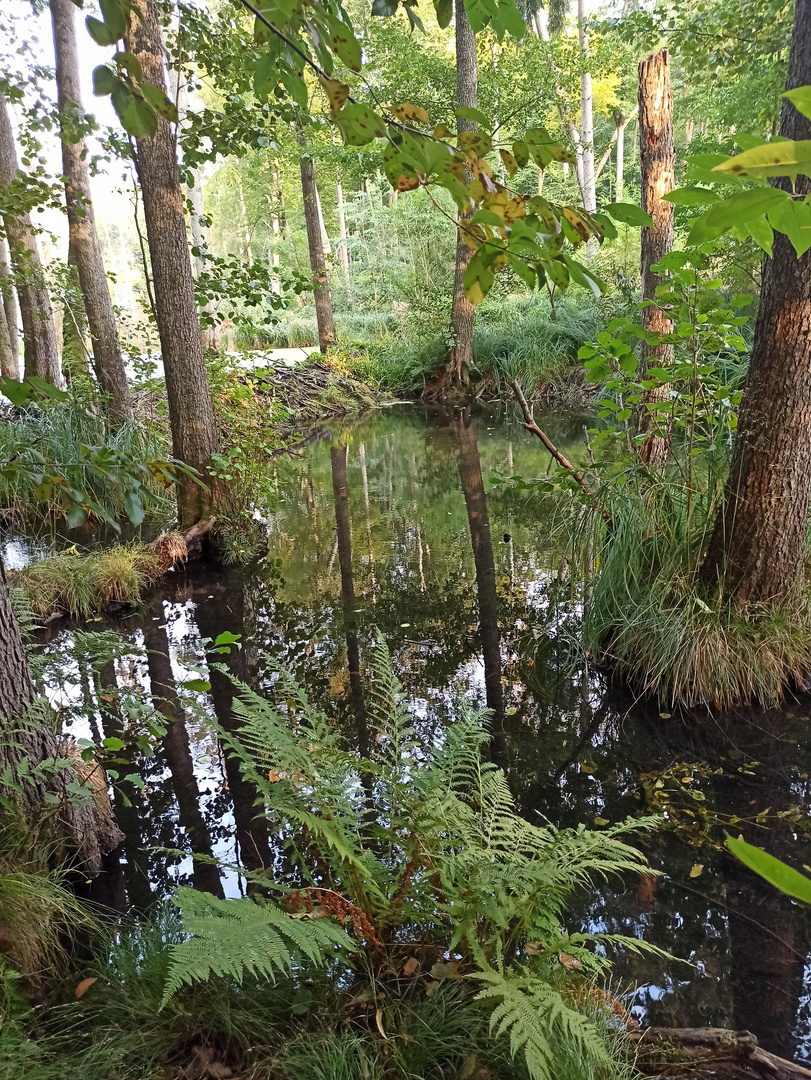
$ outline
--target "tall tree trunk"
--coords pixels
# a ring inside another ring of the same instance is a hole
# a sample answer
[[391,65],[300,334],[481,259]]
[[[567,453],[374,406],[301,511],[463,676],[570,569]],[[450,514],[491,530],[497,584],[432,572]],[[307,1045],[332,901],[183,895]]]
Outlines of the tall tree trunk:
[[[704,577],[712,584],[722,580],[725,597],[740,605],[752,602],[776,604],[791,598],[803,582],[811,480],[811,249],[799,259],[786,235],[776,233],[772,257],[764,262],[761,293],[748,377],[742,401],[729,476],[726,483],[723,507],[717,519],[704,566]],[[811,84],[811,0],[797,0],[787,80],[787,90]],[[793,140],[811,140],[811,121],[800,114],[788,100],[784,100],[779,134]],[[811,190],[809,177],[799,176],[793,190],[806,198]],[[791,191],[789,180],[779,180],[775,185]]]
[[624,170],[625,148],[625,131],[627,124],[627,120],[618,131],[616,151],[616,171],[615,194],[615,201],[620,202],[623,200],[624,190]]
[[344,275],[348,281],[349,277],[349,260],[347,242],[347,234],[343,192],[341,180],[339,178],[336,182],[337,212],[339,235],[340,242],[339,247],[339,255],[341,262]]
[[0,237],[0,303],[2,303],[6,332],[8,336],[8,355],[7,366],[3,368],[1,373],[6,376],[20,380],[17,304],[14,286],[11,276],[5,239]]
[[[5,729],[9,722],[17,718],[34,699],[35,689],[30,673],[28,663],[19,628],[12,606],[3,565],[0,560],[0,721]],[[6,747],[0,746],[0,756],[4,753]]]
[[74,22],[76,8],[72,0],[50,0],[54,44],[63,172],[65,177],[66,208],[70,233],[70,243],[78,273],[92,344],[96,377],[107,399],[105,409],[116,424],[132,419],[132,404],[119,342],[115,317],[97,231],[91,197],[89,171],[86,163],[84,139],[75,130],[83,115],[79,75],[79,64]]
[[590,53],[590,45],[585,23],[588,13],[586,0],[578,0],[578,31],[582,57],[585,67],[581,75],[581,122],[580,137],[582,145],[582,194],[584,208],[590,212],[596,212],[596,192],[594,148],[593,97],[591,73],[588,68]]
[[19,379],[19,367],[17,358],[13,352],[11,338],[4,305],[0,302],[0,376],[15,379]]
[[[170,124],[159,115],[156,137],[137,139],[136,166],[142,192],[155,295],[157,321],[165,374],[174,456],[198,471],[203,484],[182,477],[177,484],[178,514],[182,530],[210,515],[219,501],[224,501],[224,492],[209,472],[211,457],[220,447],[205,367],[184,214],[184,200],[179,180],[175,136]],[[146,82],[166,92],[159,19],[153,5],[146,0],[134,0],[126,46],[140,61]]]
[[[35,233],[28,213],[13,214],[9,209],[3,216],[17,288],[23,326],[25,369],[25,377],[37,376],[57,386],[61,384],[57,342],[51,300],[44,280]],[[5,96],[0,92],[0,193],[17,181],[24,181],[24,175],[20,173],[10,115]]]
[[[675,150],[673,126],[673,105],[668,50],[662,49],[639,64],[639,111],[642,208],[652,216],[653,225],[642,229],[641,252],[642,300],[654,300],[656,288],[664,279],[651,268],[672,250],[674,233],[674,206],[661,197],[673,188],[675,179]],[[671,437],[670,421],[662,411],[646,407],[670,400],[671,387],[665,384],[648,392],[638,414],[638,432],[646,436],[638,452],[641,460],[657,466],[663,466],[669,454]],[[660,344],[652,347],[643,346],[640,370],[642,377],[651,362],[665,368],[673,364],[674,352],[672,344]],[[669,334],[673,324],[659,308],[649,305],[643,309],[643,324],[652,333]]]
[[[475,309],[465,295],[463,281],[472,253],[460,234],[457,239],[454,285],[450,321],[451,344],[447,355],[446,374],[447,381],[453,386],[459,386],[469,381],[469,371],[473,364],[472,350]],[[471,28],[463,0],[455,1],[456,98],[457,107],[476,107],[478,74],[477,63],[476,38]],[[477,126],[474,122],[457,116],[457,132],[475,131]]]
[[300,169],[304,211],[313,281],[313,290],[318,330],[320,352],[325,353],[338,341],[334,322],[322,240],[315,174],[312,157],[305,153],[300,160]]

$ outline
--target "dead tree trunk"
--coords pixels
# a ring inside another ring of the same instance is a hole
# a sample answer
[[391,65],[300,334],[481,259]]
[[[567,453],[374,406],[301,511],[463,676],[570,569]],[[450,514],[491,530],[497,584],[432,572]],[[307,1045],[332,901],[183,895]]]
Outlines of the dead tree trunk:
[[300,167],[304,212],[313,282],[313,291],[318,329],[320,352],[325,353],[338,341],[333,317],[322,237],[316,182],[312,157],[305,153],[300,160]]
[[[44,280],[36,238],[30,216],[27,212],[14,213],[7,209],[3,218],[17,287],[23,326],[25,366],[25,377],[35,375],[54,385],[61,385],[61,380],[57,343],[51,300]],[[19,170],[12,125],[5,96],[0,93],[0,191],[4,192],[18,181],[25,181]]]
[[65,181],[66,208],[70,233],[70,243],[78,273],[93,349],[93,360],[96,377],[107,399],[105,408],[112,421],[119,424],[132,418],[132,404],[119,342],[115,316],[99,242],[91,197],[89,171],[86,163],[84,139],[76,127],[82,116],[78,55],[74,22],[75,6],[72,0],[49,0],[53,31],[63,170]]
[[347,280],[349,280],[349,259],[347,243],[347,234],[343,190],[341,181],[339,178],[336,182],[337,212],[339,235],[339,255],[344,275]]
[[[463,281],[472,253],[459,232],[457,240],[453,295],[450,320],[451,344],[447,354],[445,380],[449,385],[458,387],[469,382],[469,371],[473,364],[472,351],[475,310],[465,294]],[[456,0],[455,9],[456,87],[457,107],[476,107],[478,74],[476,44],[476,38],[471,28],[463,0]],[[458,116],[457,121],[457,132],[476,131],[477,125],[473,122]]]
[[[739,605],[754,603],[777,605],[791,598],[803,583],[811,483],[811,336],[811,250],[798,259],[787,236],[776,233],[772,257],[764,261],[762,287],[748,377],[741,406],[730,471],[703,570],[704,579],[713,586],[722,583],[724,596]],[[788,90],[811,84],[811,0],[797,0],[787,83]],[[784,100],[779,134],[793,140],[811,140],[811,122]],[[811,191],[811,179],[801,175],[795,181],[794,192],[805,198]],[[790,181],[780,180],[776,185],[791,191]]]
[[[165,118],[158,116],[155,138],[138,138],[135,162],[142,192],[153,279],[157,319],[165,376],[174,455],[199,473],[202,484],[182,477],[177,484],[178,514],[182,531],[212,514],[218,502],[225,501],[225,494],[209,472],[212,456],[220,447],[204,361],[185,220],[183,195],[179,180],[175,132]],[[148,0],[135,0],[127,37],[127,46],[140,62],[145,81],[166,93],[160,25],[156,11]]]
[[[642,229],[641,248],[642,301],[654,300],[657,287],[664,279],[652,269],[673,247],[674,227],[673,222],[674,206],[661,198],[674,187],[675,175],[675,149],[673,129],[673,105],[668,50],[662,49],[639,64],[639,112],[642,207],[653,219],[653,225]],[[671,434],[669,416],[658,406],[670,400],[671,388],[667,383],[647,392],[638,414],[638,433],[646,436],[639,450],[640,459],[656,466],[664,466],[670,451]],[[664,343],[654,346],[644,346],[639,372],[643,379],[648,366],[668,367],[673,364],[673,344]],[[643,309],[643,324],[652,333],[669,334],[673,324],[661,309],[651,304]]]

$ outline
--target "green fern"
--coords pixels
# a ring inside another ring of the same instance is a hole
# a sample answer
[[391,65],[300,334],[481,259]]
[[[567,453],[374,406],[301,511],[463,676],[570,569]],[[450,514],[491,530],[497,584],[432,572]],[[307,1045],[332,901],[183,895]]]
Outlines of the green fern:
[[163,1005],[185,984],[208,980],[212,976],[228,976],[241,983],[246,974],[264,976],[274,982],[276,975],[292,972],[296,955],[304,956],[315,965],[322,964],[338,950],[352,952],[356,947],[346,933],[328,918],[291,915],[272,903],[247,899],[223,900],[210,894],[181,887],[176,890],[173,898],[180,910],[184,929],[191,937],[172,946],[170,964],[163,996]]
[[[295,918],[276,904],[249,900],[223,901],[182,889],[177,894],[189,940],[174,946],[166,999],[183,984],[216,974],[240,979],[247,971],[271,977],[282,971],[303,974],[308,966],[333,956],[348,970],[350,947],[367,954],[367,969],[379,973],[387,967],[380,952],[403,941],[427,941],[459,965],[460,973],[483,984],[475,999],[490,1006],[493,1037],[508,1038],[513,1054],[523,1053],[533,1080],[552,1080],[556,1055],[574,1054],[598,1071],[612,1060],[601,1028],[571,1006],[570,987],[597,977],[608,967],[607,948],[620,945],[648,950],[646,943],[610,935],[567,934],[561,921],[572,892],[612,876],[644,870],[644,856],[626,841],[651,823],[624,824],[596,832],[584,828],[559,830],[547,823],[526,821],[518,812],[505,775],[485,757],[489,736],[486,716],[459,698],[458,717],[438,744],[422,745],[392,668],[384,642],[374,647],[366,695],[367,717],[376,734],[371,761],[345,748],[337,731],[284,670],[278,670],[271,700],[238,683],[234,709],[240,721],[239,733],[219,735],[259,794],[258,811],[266,815],[278,844],[279,864],[286,867],[285,881],[264,885],[298,891],[298,903],[333,912],[332,918]],[[568,971],[558,959],[565,952],[574,960]]]

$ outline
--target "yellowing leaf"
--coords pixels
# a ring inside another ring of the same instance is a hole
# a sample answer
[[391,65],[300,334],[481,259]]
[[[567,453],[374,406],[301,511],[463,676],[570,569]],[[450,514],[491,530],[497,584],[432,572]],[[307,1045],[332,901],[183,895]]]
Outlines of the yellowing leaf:
[[701,875],[704,868],[703,864],[697,864],[699,863],[693,865],[691,869],[689,874],[690,878],[695,878]]
[[400,120],[405,123],[417,122],[418,123],[429,124],[429,119],[428,114],[424,108],[407,103],[403,103],[389,110]]
[[438,123],[433,130],[433,137],[439,139],[451,138],[455,135],[448,126],[443,123]]
[[319,81],[327,96],[330,103],[330,107],[333,112],[339,112],[349,98],[350,92],[350,87],[339,80],[334,80],[322,77],[319,77]]
[[519,168],[518,163],[514,155],[508,151],[501,148],[499,152],[502,161],[510,177],[513,177]]

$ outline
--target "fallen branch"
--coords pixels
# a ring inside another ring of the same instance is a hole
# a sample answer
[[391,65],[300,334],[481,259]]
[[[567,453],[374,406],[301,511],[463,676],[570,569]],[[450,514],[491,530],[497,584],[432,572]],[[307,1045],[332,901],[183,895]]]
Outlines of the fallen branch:
[[771,1054],[759,1047],[757,1038],[748,1031],[733,1031],[717,1028],[678,1029],[650,1028],[643,1031],[629,1033],[629,1037],[636,1046],[636,1067],[644,1076],[667,1077],[680,1077],[684,1080],[784,1080],[811,1080],[811,1070]]
[[[563,468],[567,470],[575,481],[579,485],[590,500],[596,501],[596,496],[589,486],[585,478],[567,458],[556,447],[535,421],[530,407],[517,380],[513,380],[510,384],[523,415],[523,426],[540,440],[552,456]],[[602,518],[607,522],[611,522],[611,517],[607,510],[601,509]]]

